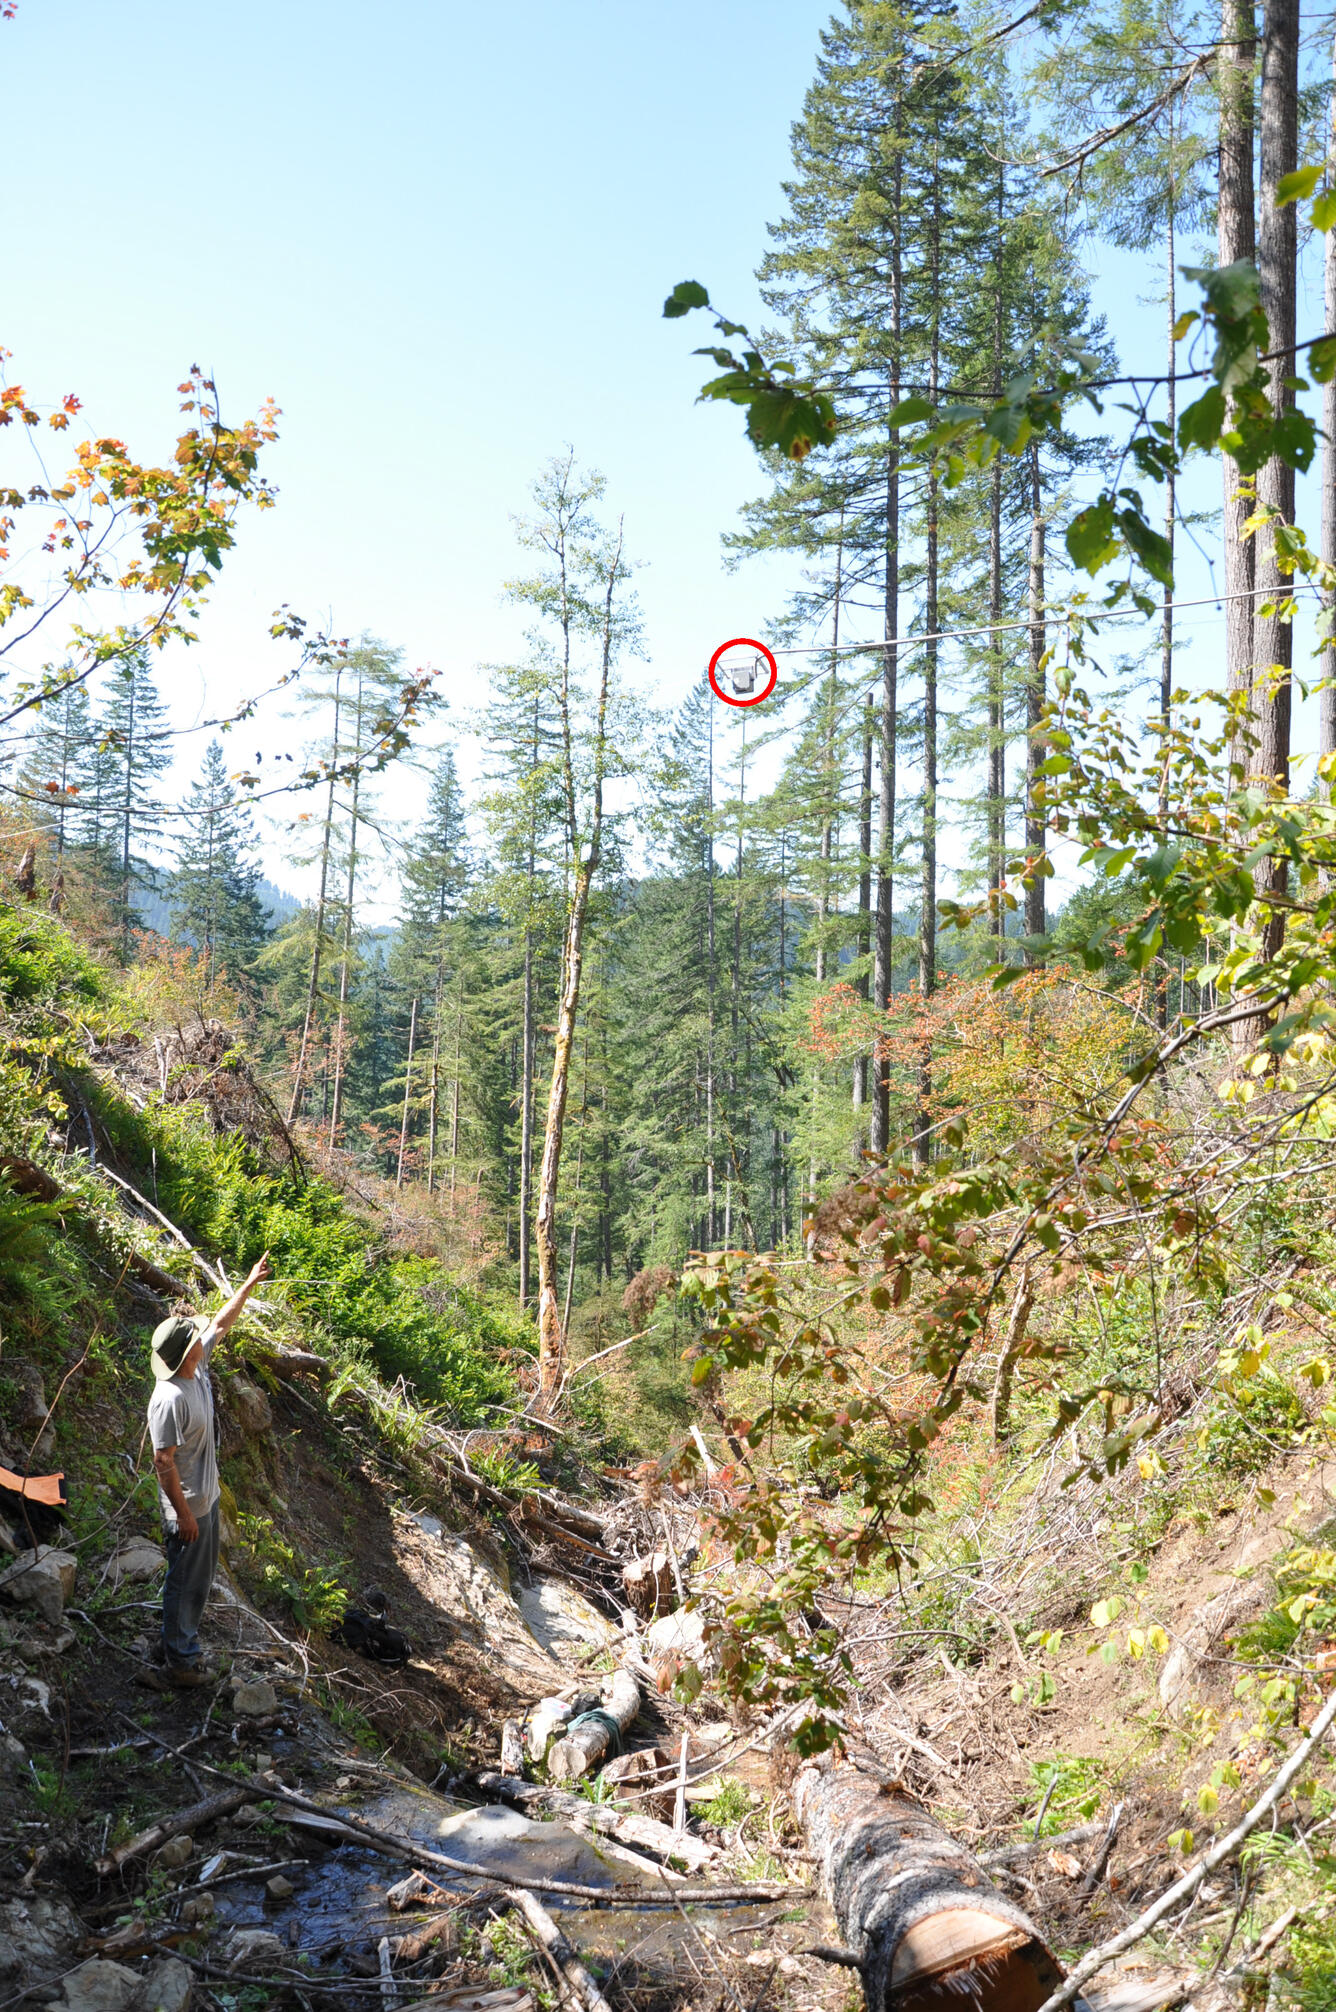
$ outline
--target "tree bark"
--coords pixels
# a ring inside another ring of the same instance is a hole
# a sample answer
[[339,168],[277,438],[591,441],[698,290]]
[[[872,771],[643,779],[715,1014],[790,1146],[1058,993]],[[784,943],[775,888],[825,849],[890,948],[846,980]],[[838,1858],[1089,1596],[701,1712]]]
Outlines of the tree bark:
[[[873,1060],[873,1093],[870,1142],[873,1153],[885,1155],[890,1147],[890,1055],[883,1038],[893,978],[893,918],[896,767],[899,580],[900,466],[897,435],[888,432],[884,535],[883,659],[877,864],[878,880],[872,998],[878,1041]],[[892,407],[900,400],[901,383],[902,290],[900,224],[901,167],[898,144],[893,171],[894,222],[891,255],[891,290],[889,400]],[[897,111],[896,138],[900,135]]]
[[588,828],[582,848],[578,820],[569,680],[564,674],[562,690],[563,781],[573,874],[562,963],[562,979],[554,1042],[553,1065],[540,1170],[536,1228],[539,1280],[539,1396],[550,1401],[560,1387],[565,1357],[565,1331],[558,1299],[557,1202],[571,1060],[580,1001],[585,935],[591,889],[600,864],[604,786],[607,751],[607,713],[614,642],[613,602],[622,576],[622,530],[619,524],[616,544],[606,568],[599,683],[593,730],[593,770]]
[[[1336,569],[1336,376],[1325,383],[1322,393],[1322,420],[1323,440],[1321,466],[1322,513],[1321,522],[1321,558]],[[1336,639],[1326,647],[1321,662],[1322,675],[1332,683],[1319,696],[1319,760],[1336,755]],[[1336,330],[1336,233],[1328,232],[1325,239],[1324,268],[1325,330]],[[1336,184],[1336,38],[1333,42],[1333,96],[1328,156],[1328,185]],[[1323,594],[1327,623],[1336,629],[1336,591]],[[1336,795],[1332,778],[1319,776],[1319,796],[1330,803]]]
[[[1256,260],[1256,242],[1253,149],[1253,74],[1256,56],[1254,0],[1222,0],[1221,40],[1217,61],[1219,96],[1218,159],[1218,261],[1221,266]],[[1230,692],[1251,688],[1253,662],[1254,546],[1242,535],[1251,504],[1237,495],[1242,478],[1236,461],[1222,454],[1223,496],[1223,564],[1227,679]]]
[[910,1796],[843,1761],[826,1756],[799,1772],[793,1800],[849,1951],[859,1959],[867,2012],[953,2012],[964,1998],[985,2012],[1036,2012],[1064,1974],[1028,1917],[993,1886],[975,1858],[945,1833]]
[[406,1063],[405,1082],[397,1165],[396,1188],[401,1188],[403,1184],[409,1125],[413,1059],[416,1039],[418,1000],[415,996],[412,1002]]
[[994,1443],[1001,1446],[1008,1437],[1010,1424],[1010,1404],[1016,1365],[1020,1357],[1035,1296],[1028,1264],[1021,1270],[997,1370],[992,1401],[992,1431]]
[[[1293,373],[1296,320],[1297,209],[1294,203],[1276,206],[1278,184],[1297,167],[1299,0],[1265,0],[1261,65],[1259,255],[1262,306],[1267,318],[1270,350],[1284,352],[1269,367],[1271,400],[1277,414],[1293,406],[1294,394],[1284,381]],[[1291,585],[1278,564],[1274,536],[1265,529],[1255,559],[1257,598],[1254,610],[1254,665],[1250,714],[1257,740],[1248,761],[1249,779],[1289,795],[1293,626],[1280,612]],[[1277,456],[1265,463],[1257,478],[1257,503],[1272,510],[1288,525],[1294,518],[1295,476],[1293,467]],[[1260,863],[1255,876],[1259,898],[1285,894],[1288,879],[1286,859],[1276,854]],[[1266,912],[1261,933],[1265,956],[1274,957],[1284,941],[1284,910]],[[1260,1031],[1261,1020],[1240,1022],[1238,1041],[1248,1044]]]
[[[938,474],[934,463],[927,475],[924,620],[928,639],[924,647],[923,782],[923,814],[918,961],[918,986],[921,1016],[916,1092],[916,1119],[913,1146],[915,1163],[926,1166],[931,1157],[932,1048],[926,1009],[936,985],[937,767],[937,692],[939,604],[938,598],[939,572]],[[940,240],[940,170],[934,162],[931,256],[931,299],[937,302]],[[935,405],[938,390],[939,338],[935,305],[930,358],[929,401]]]
[[1042,780],[1038,772],[1046,756],[1038,730],[1046,699],[1045,650],[1045,525],[1042,513],[1042,494],[1037,446],[1032,446],[1030,455],[1032,518],[1029,572],[1029,665],[1027,681],[1026,851],[1032,863],[1025,892],[1025,928],[1028,937],[1041,937],[1046,930],[1045,867],[1045,823],[1039,800]]
[[336,674],[333,734],[330,761],[330,773],[321,849],[321,874],[315,921],[314,942],[303,1024],[286,1122],[290,1127],[300,1113],[305,1087],[305,1074],[318,997],[327,899],[335,784],[340,745],[341,691],[342,666]]
[[627,1671],[618,1668],[605,1683],[599,1717],[590,1717],[585,1724],[576,1723],[548,1751],[547,1764],[550,1777],[557,1782],[579,1779],[596,1769],[615,1744],[611,1721],[618,1727],[617,1739],[628,1730],[639,1714],[641,1699],[639,1687]]
[[[875,716],[873,701],[870,693],[865,701],[863,716],[859,840],[860,854],[858,952],[861,967],[856,989],[864,1002],[870,997],[870,973],[868,966],[871,950],[873,755]],[[854,1110],[859,1113],[867,1103],[870,1083],[868,1056],[864,1052],[854,1059],[852,1098]]]

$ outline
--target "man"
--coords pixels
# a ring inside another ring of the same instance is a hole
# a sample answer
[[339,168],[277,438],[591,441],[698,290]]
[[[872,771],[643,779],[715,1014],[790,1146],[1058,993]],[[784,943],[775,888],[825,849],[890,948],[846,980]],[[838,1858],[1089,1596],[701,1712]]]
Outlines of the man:
[[215,1447],[214,1401],[207,1367],[217,1341],[230,1331],[254,1288],[272,1275],[266,1251],[229,1302],[213,1317],[173,1316],[154,1329],[150,1356],[156,1381],[148,1406],[148,1423],[166,1530],[167,1575],[163,1591],[161,1642],[153,1660],[161,1666],[144,1674],[150,1688],[174,1692],[207,1684],[198,1632],[212,1585],[218,1559],[220,1490]]

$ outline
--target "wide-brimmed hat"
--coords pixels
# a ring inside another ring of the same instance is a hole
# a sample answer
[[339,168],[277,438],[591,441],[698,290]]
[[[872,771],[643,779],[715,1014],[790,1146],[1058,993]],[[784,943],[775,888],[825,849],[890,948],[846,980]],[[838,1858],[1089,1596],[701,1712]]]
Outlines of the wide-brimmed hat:
[[176,1314],[160,1323],[153,1333],[151,1341],[151,1361],[155,1377],[161,1380],[169,1379],[178,1372],[189,1349],[199,1337],[198,1325],[194,1319]]

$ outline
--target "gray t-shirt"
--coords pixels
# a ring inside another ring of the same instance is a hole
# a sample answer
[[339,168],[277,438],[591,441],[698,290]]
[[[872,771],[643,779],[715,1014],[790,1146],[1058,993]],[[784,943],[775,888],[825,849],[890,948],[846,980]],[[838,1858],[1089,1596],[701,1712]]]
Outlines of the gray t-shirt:
[[[219,1498],[220,1488],[215,1445],[214,1400],[207,1368],[219,1333],[212,1322],[199,1322],[199,1338],[204,1344],[204,1355],[193,1376],[157,1380],[148,1403],[148,1425],[154,1452],[176,1448],[176,1467],[187,1505],[196,1518],[208,1512]],[[174,1528],[177,1514],[160,1486],[160,1501],[165,1521]]]

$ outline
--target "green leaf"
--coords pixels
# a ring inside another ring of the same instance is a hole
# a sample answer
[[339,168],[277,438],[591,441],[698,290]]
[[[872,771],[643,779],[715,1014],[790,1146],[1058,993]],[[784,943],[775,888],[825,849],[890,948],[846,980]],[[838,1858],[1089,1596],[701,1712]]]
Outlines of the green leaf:
[[888,414],[886,424],[890,431],[931,420],[935,415],[935,407],[922,396],[912,396],[897,403]]
[[1336,223],[1336,190],[1328,189],[1315,199],[1311,213],[1312,228],[1326,234]]
[[1113,536],[1114,516],[1112,499],[1106,495],[1077,513],[1068,526],[1065,541],[1069,555],[1076,566],[1092,575],[1097,574],[1117,550]]
[[1184,409],[1179,418],[1178,427],[1179,445],[1185,450],[1194,447],[1209,451],[1215,447],[1224,428],[1226,415],[1225,395],[1220,386],[1214,385]]
[[1324,173],[1324,163],[1306,165],[1282,177],[1277,187],[1274,202],[1277,209],[1305,199],[1311,195]]
[[1172,549],[1167,539],[1148,524],[1138,508],[1128,507],[1118,514],[1117,522],[1129,547],[1152,578],[1167,589],[1173,587]]
[[662,312],[664,318],[679,318],[695,308],[710,306],[708,291],[698,282],[692,280],[678,283],[665,301]]

